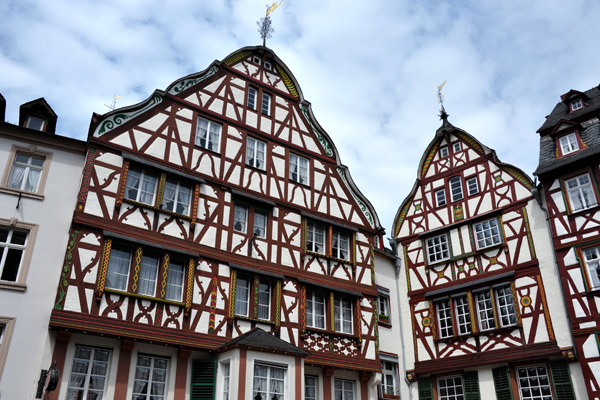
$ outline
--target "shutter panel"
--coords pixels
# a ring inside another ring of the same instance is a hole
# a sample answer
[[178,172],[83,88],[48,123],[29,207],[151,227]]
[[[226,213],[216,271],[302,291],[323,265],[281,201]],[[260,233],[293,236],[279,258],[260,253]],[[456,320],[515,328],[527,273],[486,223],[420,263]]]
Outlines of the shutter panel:
[[191,389],[190,400],[215,400],[216,367],[216,360],[204,360],[200,359],[198,360],[193,360],[191,382]]
[[418,380],[418,384],[419,400],[433,400],[433,397],[432,382],[430,377],[426,377],[424,378],[419,378]]
[[513,400],[509,375],[508,367],[499,367],[492,370],[497,400]]
[[464,400],[480,400],[480,394],[478,380],[478,375],[477,371],[465,371],[463,374],[463,379],[464,395],[465,393]]
[[576,399],[572,385],[569,368],[567,362],[560,361],[550,363],[550,367],[551,371],[552,379],[557,400],[574,400]]

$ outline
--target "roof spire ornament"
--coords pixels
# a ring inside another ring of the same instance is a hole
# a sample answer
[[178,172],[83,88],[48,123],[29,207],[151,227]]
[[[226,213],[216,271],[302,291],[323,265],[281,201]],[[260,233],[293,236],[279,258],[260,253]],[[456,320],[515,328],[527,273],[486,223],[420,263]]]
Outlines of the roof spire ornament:
[[444,97],[442,93],[442,89],[446,83],[446,81],[445,80],[442,84],[437,87],[438,88],[437,95],[438,102],[441,106],[440,113],[440,119],[441,119],[445,122],[447,122],[447,119],[448,115],[445,110],[443,105]]
[[267,5],[266,16],[257,21],[257,25],[260,26],[258,30],[263,41],[263,47],[266,47],[266,39],[271,38],[275,28],[272,27],[272,23],[271,19],[269,15],[281,4],[283,0],[280,0],[278,4],[274,2],[271,6]]

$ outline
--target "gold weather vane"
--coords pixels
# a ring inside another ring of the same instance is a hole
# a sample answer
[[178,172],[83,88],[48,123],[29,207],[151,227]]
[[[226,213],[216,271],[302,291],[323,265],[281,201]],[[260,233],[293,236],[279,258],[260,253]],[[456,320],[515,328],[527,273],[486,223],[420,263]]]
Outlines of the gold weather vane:
[[258,31],[259,31],[260,35],[263,40],[263,46],[266,46],[266,39],[272,37],[274,30],[272,26],[272,22],[269,15],[271,13],[284,1],[280,0],[279,3],[274,3],[270,6],[267,5],[267,8],[265,17],[256,22],[259,27]]
[[111,111],[115,110],[116,106],[117,99],[121,97],[120,95],[114,95],[113,98],[113,100],[110,106],[105,104],[105,106],[109,108]]

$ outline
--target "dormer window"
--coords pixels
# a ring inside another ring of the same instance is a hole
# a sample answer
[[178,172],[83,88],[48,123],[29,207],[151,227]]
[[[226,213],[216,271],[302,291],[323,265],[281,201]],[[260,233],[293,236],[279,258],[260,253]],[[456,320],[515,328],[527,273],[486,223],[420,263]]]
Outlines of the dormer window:
[[27,120],[26,121],[25,127],[36,130],[40,131],[44,131],[46,120],[42,118],[34,116],[28,116]]
[[578,99],[571,101],[570,105],[571,111],[572,112],[577,110],[583,108],[584,105],[583,104],[582,99]]
[[261,65],[261,61],[260,57],[256,56],[253,57],[253,62],[256,64]]
[[559,137],[558,141],[560,145],[560,155],[563,156],[570,154],[579,150],[579,145],[576,132],[573,132],[566,135]]

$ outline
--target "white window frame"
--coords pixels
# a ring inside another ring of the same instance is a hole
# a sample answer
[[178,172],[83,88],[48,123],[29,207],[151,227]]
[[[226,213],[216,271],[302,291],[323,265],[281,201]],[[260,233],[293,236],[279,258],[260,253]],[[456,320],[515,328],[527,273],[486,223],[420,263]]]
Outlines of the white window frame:
[[463,199],[464,197],[462,185],[462,180],[460,176],[455,176],[449,179],[449,184],[452,203]]
[[[334,331],[342,333],[352,335],[354,326],[353,317],[353,303],[352,299],[345,297],[336,295],[334,298]],[[346,318],[346,312],[349,311],[350,318]]]
[[[106,288],[125,292],[128,290],[129,276],[131,269],[131,262],[135,247],[121,244],[119,243],[113,243],[111,247],[108,264],[105,285]],[[117,254],[118,253],[127,253],[129,257],[124,258]],[[123,261],[128,260],[124,263],[117,264],[117,260]],[[119,282],[123,281],[124,276],[124,286]],[[125,251],[126,247],[129,251]],[[121,267],[125,264],[125,268]],[[112,281],[114,277],[115,281]]]
[[494,315],[494,304],[491,291],[488,287],[487,289],[479,291],[474,293],[475,298],[476,298],[477,318],[479,329],[481,331],[490,331],[496,329],[496,321]]
[[268,225],[268,213],[265,211],[254,207],[253,230],[255,236],[261,238],[266,238],[266,234]]
[[[169,364],[170,359],[166,357],[156,356],[145,354],[138,354],[137,359],[134,379],[133,392],[132,398],[138,399],[140,398],[135,396],[144,396],[144,393],[135,393],[136,385],[136,381],[146,382],[148,390],[147,391],[145,400],[161,400],[167,399],[169,393],[168,389],[169,377]],[[154,383],[165,385],[164,386],[163,396],[155,393],[151,394],[150,388],[154,389]],[[138,368],[149,368],[148,379],[139,379]],[[165,378],[164,382],[155,382],[156,370],[160,371],[164,370],[164,374]],[[140,366],[139,363],[141,358],[150,358],[151,362],[150,367]],[[157,361],[166,361],[166,368],[156,367],[155,365]]]
[[[234,314],[240,316],[245,317],[249,317],[250,301],[250,297],[252,285],[252,278],[242,275],[243,276],[238,275],[236,278],[236,288],[234,304]],[[241,295],[242,294],[241,290],[245,290],[243,298]]]
[[434,301],[435,305],[438,327],[438,334],[441,339],[448,338],[454,336],[453,319],[452,315],[452,311],[450,303],[450,299],[446,298],[445,299],[441,299]]
[[[315,291],[307,291],[306,298],[306,323],[307,327],[319,329],[326,329],[327,301],[327,296],[321,292]],[[322,305],[322,312],[319,312],[319,305]],[[318,320],[322,321],[322,323],[317,323]]]
[[[319,385],[318,376],[316,375],[305,374],[304,385],[304,391],[305,395],[304,400],[318,400],[319,398]],[[309,394],[309,390],[306,389],[311,388],[314,393],[314,395]],[[309,380],[313,381],[309,384]]]
[[265,320],[267,321],[271,320],[271,308],[272,288],[271,283],[265,280],[259,279],[258,286],[259,284],[258,296],[257,313],[256,318],[261,320]]
[[473,224],[473,233],[476,244],[477,251],[498,245],[502,243],[502,238],[501,227],[499,222],[497,218],[493,218]]
[[266,157],[266,143],[252,137],[248,136],[247,138],[246,159],[246,165],[262,170],[266,169],[265,159]]
[[428,264],[433,264],[441,262],[450,259],[450,248],[449,237],[447,233],[446,233],[425,239],[427,252]]
[[334,398],[337,400],[352,400],[356,399],[355,386],[355,381],[351,380],[341,379],[336,378],[334,381]]
[[380,316],[383,315],[388,317],[388,321],[386,322],[389,322],[391,318],[390,309],[390,297],[388,293],[384,293],[380,292],[378,294],[378,312]]
[[[13,220],[0,219],[0,229],[6,233],[6,242],[0,238],[0,246],[3,250],[0,259],[0,288],[5,289],[25,290],[26,286],[26,280],[28,273],[37,232],[38,226]],[[21,252],[14,280],[2,279],[7,277],[5,274],[5,269],[7,266],[9,251],[12,255],[16,252]],[[24,243],[12,243],[15,231],[26,234]]]
[[470,312],[468,296],[465,294],[453,296],[452,300],[455,314],[456,318],[458,335],[467,335],[472,333],[472,329]]
[[[188,215],[190,211],[190,206],[192,199],[193,190],[191,186],[176,179],[167,178],[165,184],[164,192],[162,197],[162,205],[164,209],[182,215]],[[173,189],[174,198],[167,198],[167,189],[168,185],[172,191]]]
[[[76,345],[75,347],[67,389],[67,399],[74,391],[76,395],[79,391],[83,391],[83,396],[76,398],[88,398],[88,393],[91,392],[100,394],[100,398],[104,398],[106,388],[109,375],[111,360],[111,350],[108,349],[82,345]],[[104,384],[101,389],[95,388],[90,388],[90,384],[92,381],[92,377],[99,378],[104,380]],[[73,387],[72,385],[74,381],[73,379],[75,375],[84,376],[83,386],[79,387]],[[77,358],[78,350],[80,349],[90,350],[90,359]],[[87,362],[87,367],[85,372],[79,372],[74,370],[77,362],[82,365]],[[102,360],[95,360],[98,352],[107,353],[106,361]],[[105,374],[103,375],[92,373],[98,371],[97,369],[98,365],[104,365],[105,369]]]
[[[200,147],[217,153],[220,151],[220,141],[221,137],[222,125],[207,119],[199,116],[197,122],[197,127],[196,131],[195,144]],[[206,124],[205,128],[200,126]],[[203,146],[202,141],[205,141]]]
[[257,56],[253,56],[253,63],[260,65],[261,65],[261,58]]
[[25,127],[31,129],[41,131],[45,131],[47,124],[47,120],[48,119],[37,116],[29,115],[26,120],[25,125]]
[[261,114],[269,116],[271,115],[271,103],[272,97],[270,94],[262,92],[261,110]]
[[559,142],[562,156],[567,155],[575,152],[579,150],[579,144],[577,139],[577,135],[574,131],[570,133],[563,136],[559,137]]
[[270,62],[266,61],[265,60],[263,67],[264,65],[264,68],[268,70],[272,70],[272,66]]
[[594,247],[590,248],[582,249],[583,258],[585,266],[585,270],[587,274],[588,278],[589,286],[590,290],[596,290],[600,289],[600,247]]
[[247,231],[247,226],[249,210],[248,206],[246,204],[236,203],[234,207],[234,222],[233,227],[235,232],[246,233]]
[[[169,262],[166,287],[165,299],[178,302],[183,302],[183,293],[185,285],[185,278],[186,266],[184,262],[170,257]],[[179,279],[176,282],[175,278],[176,274]],[[176,266],[178,270],[174,271]]]
[[398,363],[382,359],[382,377],[380,386],[381,394],[384,395],[390,395],[395,396],[399,395],[399,386]]
[[[160,177],[156,174],[140,168],[130,166],[128,171],[125,185],[124,198],[125,199],[152,206],[156,205],[156,194],[158,185],[160,181]],[[135,196],[131,195],[130,191],[135,191]],[[134,178],[138,180],[137,184],[133,183]],[[152,186],[152,190],[148,190],[148,185]],[[147,201],[149,196],[151,196],[151,200]]]
[[576,99],[570,102],[570,105],[571,111],[575,111],[580,109],[584,107],[584,105],[582,99],[578,98],[580,99]]
[[[551,383],[551,378],[548,372],[548,368],[544,365],[534,365],[532,366],[520,366],[515,368],[516,377],[519,387],[519,392],[521,400],[535,400],[545,398],[550,398],[554,399],[554,396]],[[530,394],[532,389],[538,389],[541,395],[539,396],[526,395],[523,391],[528,390]],[[521,379],[530,386],[523,387],[521,383]],[[540,382],[541,378],[548,383],[546,385]],[[540,369],[543,368],[543,373]],[[536,369],[533,371],[530,369]]]
[[495,286],[493,290],[495,296],[499,322],[501,328],[503,328],[517,325],[517,319],[516,310],[514,302],[514,293],[509,285]]
[[[590,177],[590,173],[587,172],[564,180],[564,186],[567,193],[567,196],[571,212],[577,212],[597,206],[598,202],[594,186]],[[577,208],[573,207],[576,202],[582,205]]]
[[454,142],[453,145],[453,149],[454,153],[456,153],[462,150],[462,147],[461,142]]
[[289,161],[289,179],[294,182],[306,185],[310,184],[308,178],[309,172],[309,160],[301,156],[291,153],[290,152]]
[[[285,400],[287,392],[287,374],[288,370],[286,366],[282,365],[276,365],[260,362],[255,362],[253,372],[253,381],[252,398],[256,398],[259,392],[264,400],[271,399],[276,395],[278,400]],[[257,378],[257,367],[267,368],[267,376],[260,376]],[[266,379],[267,385],[266,391],[262,387],[257,387],[257,379]],[[273,377],[274,370],[283,370],[283,379],[279,378]],[[275,381],[276,382],[282,382],[282,391],[273,391]],[[260,389],[260,392],[257,390]]]
[[306,250],[315,253],[325,255],[327,250],[325,246],[327,233],[326,229],[324,225],[316,222],[311,221],[307,221]]
[[10,317],[6,317],[0,316],[0,378],[1,378],[7,357],[11,339],[14,329],[15,322],[15,318]]
[[248,87],[248,92],[247,107],[253,110],[256,110],[256,99],[258,94],[258,90],[255,88],[251,86]]
[[464,384],[462,376],[457,375],[455,376],[450,376],[437,378],[438,400],[464,400]]
[[156,287],[159,269],[160,269],[161,255],[150,252],[143,252],[140,267],[137,284],[138,284],[137,294],[146,296],[155,297],[156,293]]
[[444,206],[447,204],[446,200],[446,196],[445,189],[443,188],[438,190],[437,190],[433,193],[435,194],[436,206],[438,207]]
[[[7,183],[9,188],[14,190],[33,193],[39,192],[40,183],[44,170],[44,164],[47,162],[45,156],[33,153],[26,153],[19,151],[15,154],[11,170]],[[18,178],[17,167],[22,173],[21,178]],[[35,180],[34,182],[30,182],[31,178]],[[32,177],[37,173],[37,178]]]
[[230,398],[229,393],[230,395],[230,385],[231,367],[231,363],[228,359],[226,362],[219,363],[222,371],[221,375],[222,385],[222,394],[223,392],[222,400],[229,400]]
[[467,191],[469,196],[475,195],[475,194],[479,193],[478,181],[476,176],[474,176],[466,179]]
[[448,146],[443,146],[441,147],[440,148],[440,158],[445,158],[449,156],[449,153]]
[[350,235],[345,231],[338,229],[334,227],[332,230],[332,257],[342,260],[346,261],[350,261]]

